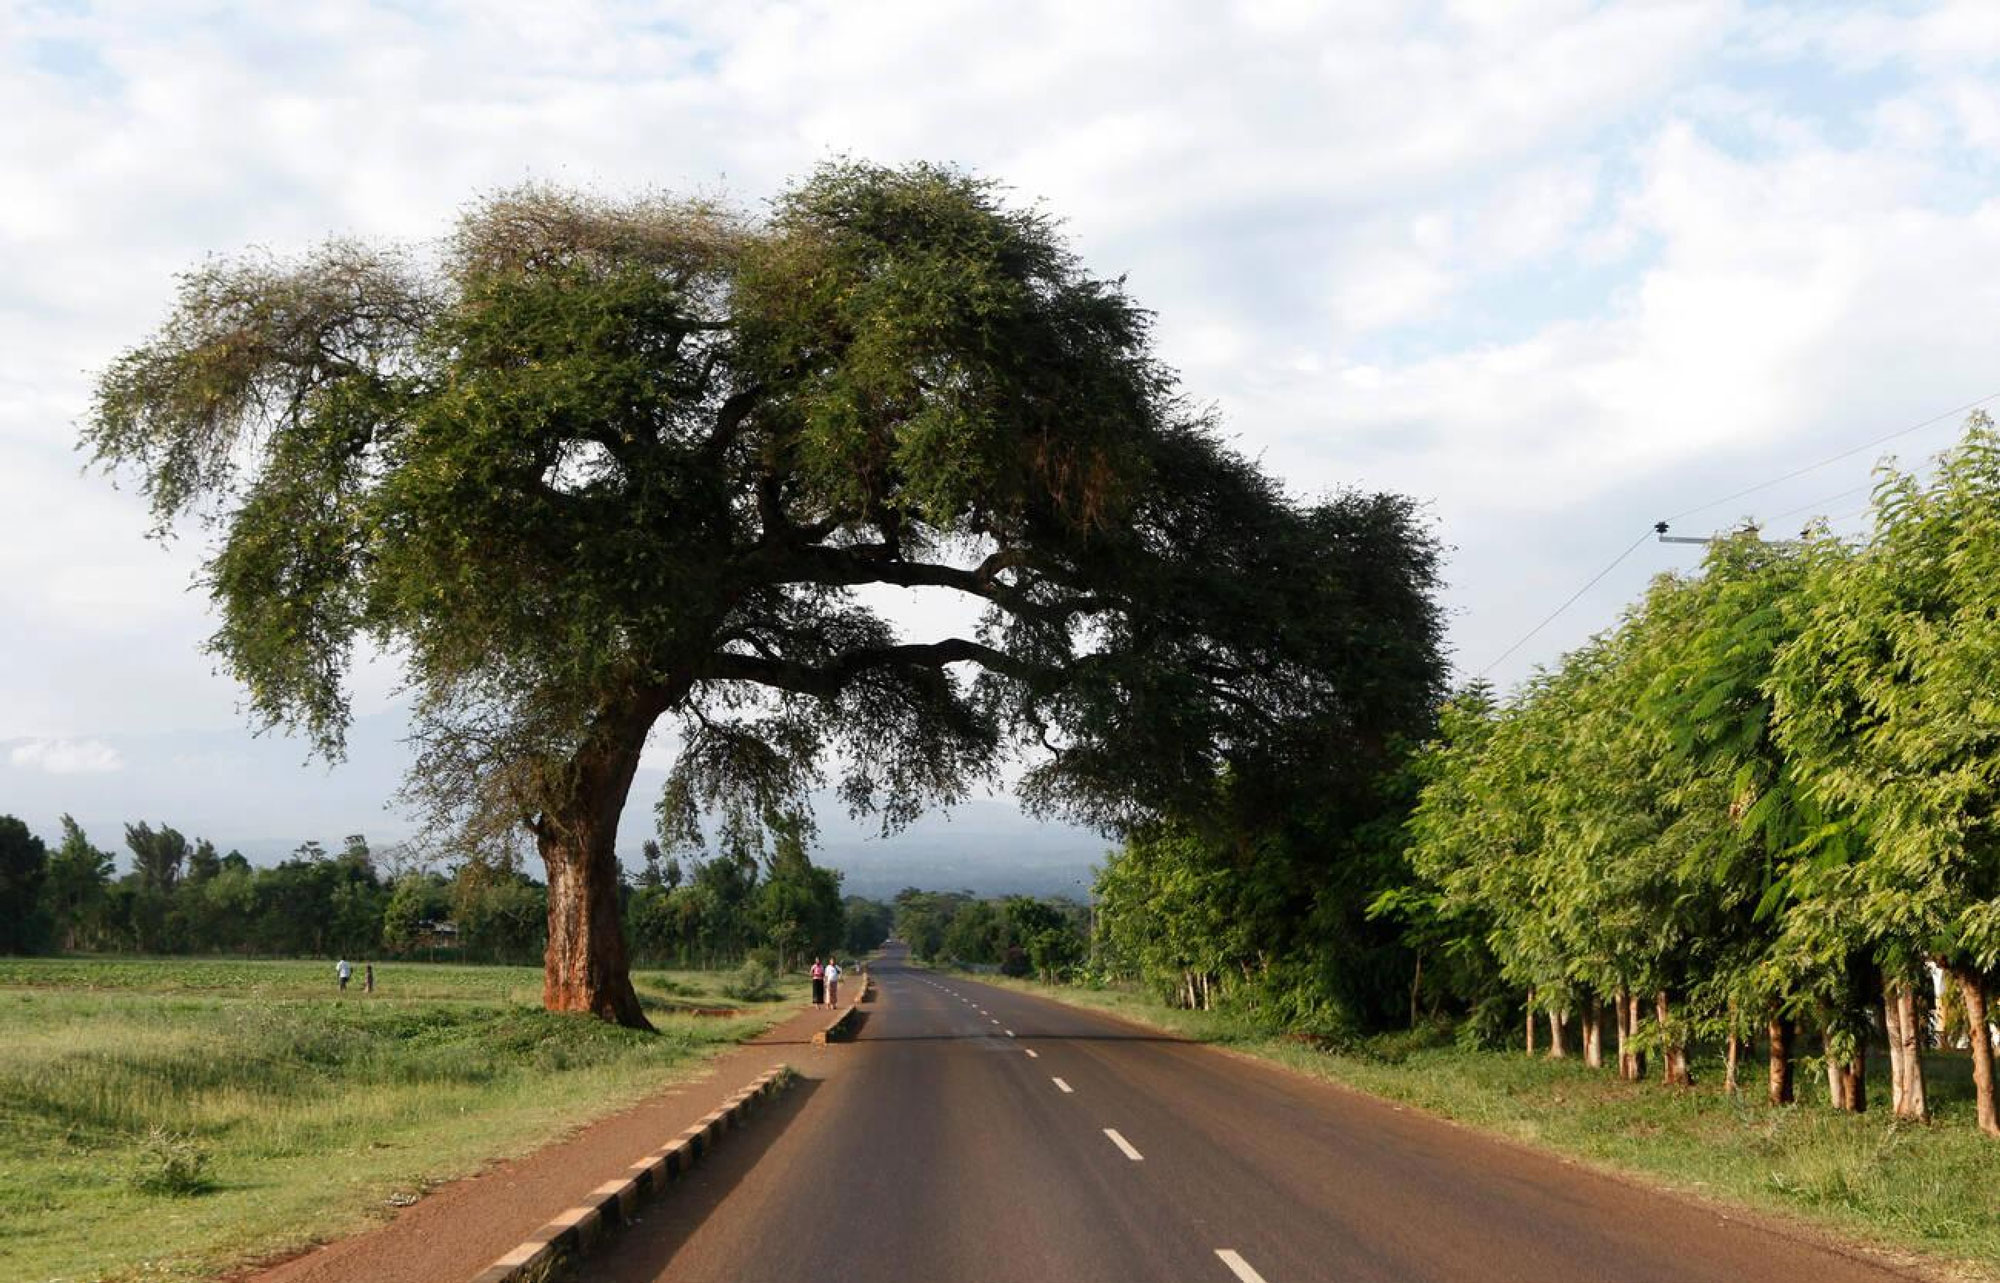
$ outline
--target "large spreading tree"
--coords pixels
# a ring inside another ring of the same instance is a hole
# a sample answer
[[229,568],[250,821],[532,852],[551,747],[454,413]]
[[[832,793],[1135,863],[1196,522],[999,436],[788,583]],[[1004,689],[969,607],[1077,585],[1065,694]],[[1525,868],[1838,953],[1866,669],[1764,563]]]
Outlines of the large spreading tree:
[[[643,747],[665,718],[676,763],[658,810],[666,837],[699,842],[704,814],[740,837],[801,813],[833,761],[846,803],[893,826],[984,781],[1007,753],[1030,749],[1029,799],[1110,826],[1187,804],[1220,779],[1383,740],[1425,715],[1437,673],[1435,638],[1383,627],[1429,590],[1436,549],[1406,500],[1351,493],[1304,505],[1227,447],[1150,351],[1149,318],[1116,283],[1086,273],[1044,212],[1011,206],[991,184],[946,168],[822,167],[755,221],[709,203],[654,198],[614,201],[540,187],[480,199],[434,253],[334,242],[295,262],[252,255],[193,270],[166,324],[104,372],[82,435],[98,462],[138,474],[163,533],[204,517],[213,537],[205,578],[220,618],[211,649],[246,688],[253,715],[339,754],[350,712],[345,678],[359,643],[399,656],[410,676],[417,755],[409,790],[435,828],[477,847],[531,840],[550,882],[545,1002],[642,1026],[619,925],[615,832]],[[938,590],[972,604],[967,627],[911,639],[878,611],[889,590]]]

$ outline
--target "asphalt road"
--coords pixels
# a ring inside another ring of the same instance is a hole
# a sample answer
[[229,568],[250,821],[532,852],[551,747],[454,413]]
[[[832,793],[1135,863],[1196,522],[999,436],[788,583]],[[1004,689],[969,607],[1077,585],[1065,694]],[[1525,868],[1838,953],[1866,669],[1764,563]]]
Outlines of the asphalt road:
[[1430,1280],[1658,1280],[1662,1283],[1876,1283],[1905,1276],[1782,1233],[1265,1066],[1020,994],[887,962],[874,967],[879,997],[853,1043],[827,1050],[810,1078],[582,1268],[589,1280],[760,1283],[887,1281],[1034,1283],[1044,1280],[1397,1283]]

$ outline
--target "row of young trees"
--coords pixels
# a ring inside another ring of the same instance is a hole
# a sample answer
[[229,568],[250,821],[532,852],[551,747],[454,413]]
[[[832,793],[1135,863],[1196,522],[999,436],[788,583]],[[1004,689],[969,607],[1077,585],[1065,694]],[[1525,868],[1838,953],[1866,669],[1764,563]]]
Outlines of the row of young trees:
[[1712,545],[1700,574],[1662,576],[1620,622],[1503,702],[1477,687],[1447,705],[1439,742],[1417,762],[1423,789],[1411,823],[1410,879],[1377,899],[1377,910],[1404,925],[1432,998],[1463,1001],[1488,1028],[1526,999],[1528,1042],[1545,1016],[1552,1053],[1562,1055],[1575,1035],[1591,1064],[1602,1062],[1605,1017],[1616,1030],[1619,1072],[1643,1077],[1649,1052],[1667,1083],[1688,1081],[1687,1046],[1698,1037],[1724,1046],[1731,1087],[1743,1047],[1766,1045],[1770,1100],[1791,1100],[1796,1037],[1817,1030],[1833,1103],[1863,1109],[1867,1043],[1886,1043],[1894,1113],[1919,1118],[1928,1110],[1921,1052],[1933,1028],[1932,999],[1943,1001],[1946,1035],[1971,1051],[1979,1126],[1998,1135],[1988,1005],[2000,949],[2000,438],[1982,415],[1929,478],[1885,470],[1875,491],[1873,536],[1858,545],[1813,527],[1799,541],[1767,542],[1749,528]]
[[[15,816],[0,816],[0,954],[73,951],[162,955],[235,953],[268,956],[442,956],[471,961],[540,963],[546,944],[547,888],[504,859],[467,859],[445,873],[416,868],[385,876],[362,834],[350,835],[335,852],[309,841],[275,866],[258,868],[236,850],[221,854],[207,839],[191,839],[169,825],[131,824],[124,830],[130,869],[119,875],[114,853],[98,848],[70,816],[52,849]],[[812,865],[801,833],[792,828],[765,858],[737,850],[684,867],[648,843],[645,870],[624,891],[635,957],[656,964],[724,966],[760,949],[783,971],[806,957],[873,949],[889,931],[889,906],[839,894],[839,873]]]
[[1332,739],[1275,773],[1223,773],[1218,805],[1135,826],[1094,885],[1097,971],[1144,981],[1183,1007],[1226,1006],[1275,1026],[1341,1036],[1448,1015],[1466,1040],[1491,1044],[1546,1021],[1549,1051],[1685,1084],[1692,1044],[1720,1048],[1731,1088],[1749,1047],[1765,1046],[1769,1098],[1789,1102],[1810,1035],[1837,1106],[1863,1109],[1868,1045],[1886,1046],[1893,1111],[1918,1118],[1929,1110],[1921,1052],[1939,1040],[1970,1051],[1979,1125],[1997,1132],[1989,1005],[2000,945],[2000,440],[1982,415],[1929,478],[1885,471],[1875,494],[1873,536],[1858,544],[1816,527],[1796,541],[1767,542],[1748,529],[1713,544],[1700,573],[1663,576],[1621,622],[1503,701],[1479,685],[1444,703],[1435,723],[1407,716],[1374,738]]

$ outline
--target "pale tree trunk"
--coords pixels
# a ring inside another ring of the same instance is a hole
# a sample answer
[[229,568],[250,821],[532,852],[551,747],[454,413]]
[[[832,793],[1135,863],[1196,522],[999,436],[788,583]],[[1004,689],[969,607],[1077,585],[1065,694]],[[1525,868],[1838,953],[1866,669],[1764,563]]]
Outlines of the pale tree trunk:
[[1996,1108],[1994,1056],[1983,975],[1971,969],[1955,968],[1951,973],[1960,986],[1968,1027],[1968,1040],[1971,1053],[1978,1125],[1981,1131],[1989,1135],[2000,1136],[2000,1108]]
[[1583,1055],[1586,1066],[1593,1069],[1601,1069],[1603,1065],[1603,1033],[1601,1000],[1593,994],[1585,998],[1582,1025]]
[[1567,1054],[1565,1035],[1566,1015],[1551,1005],[1547,1013],[1550,1036],[1550,1047],[1548,1053],[1549,1059],[1565,1059]]
[[1922,1044],[1917,996],[1910,985],[1893,980],[1884,980],[1884,1014],[1885,1032],[1889,1045],[1892,1110],[1894,1117],[1921,1120],[1927,1116],[1927,1092],[1921,1057]]
[[1773,1015],[1768,1024],[1768,1070],[1767,1091],[1769,1103],[1773,1105],[1791,1104],[1795,1098],[1792,1060],[1793,1025],[1789,1019]]
[[1614,1000],[1616,1010],[1619,1071],[1621,1079],[1634,1082],[1643,1080],[1645,1073],[1645,1055],[1637,1046],[1640,1022],[1638,998],[1621,989]]
[[548,938],[545,956],[544,1006],[553,1011],[585,1011],[628,1027],[651,1029],[631,983],[619,905],[620,881],[615,845],[617,825],[647,734],[660,709],[647,705],[609,711],[601,716],[566,768],[553,798],[532,827],[548,874]]
[[1531,1057],[1536,1054],[1536,1032],[1537,1012],[1535,1000],[1535,991],[1531,988],[1528,992],[1526,1007],[1525,1032],[1526,1054]]
[[1735,1095],[1739,1089],[1738,1073],[1742,1040],[1737,1030],[1732,1026],[1727,1037],[1725,1063],[1725,1075],[1724,1090],[1731,1095]]
[[1828,1080],[1829,1100],[1833,1109],[1846,1112],[1862,1112],[1866,1102],[1857,1103],[1857,1096],[1863,1086],[1857,1079],[1853,1061],[1840,1059],[1835,1052],[1835,1032],[1829,1027],[1822,1027],[1822,1042]]
[[1882,1000],[1880,1008],[1890,1077],[1890,1095],[1892,1114],[1902,1117],[1905,1088],[1901,1040],[1901,1029],[1897,1001],[1897,987],[1893,979],[1885,974],[1882,983]]
[[1687,1059],[1685,1046],[1672,1030],[1669,997],[1664,989],[1655,994],[1655,1010],[1662,1043],[1662,1080],[1666,1085],[1684,1087],[1692,1085],[1692,1078]]

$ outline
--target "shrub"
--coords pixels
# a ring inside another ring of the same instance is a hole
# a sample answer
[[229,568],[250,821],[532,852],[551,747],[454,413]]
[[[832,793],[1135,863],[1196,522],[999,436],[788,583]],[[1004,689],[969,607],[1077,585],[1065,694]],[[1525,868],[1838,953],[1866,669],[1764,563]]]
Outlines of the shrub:
[[766,1001],[780,996],[775,970],[768,964],[754,960],[745,963],[732,977],[721,986],[726,995],[741,1001]]
[[140,1146],[131,1179],[133,1186],[146,1193],[178,1197],[198,1195],[214,1187],[207,1171],[210,1155],[192,1136],[175,1133],[154,1125]]

